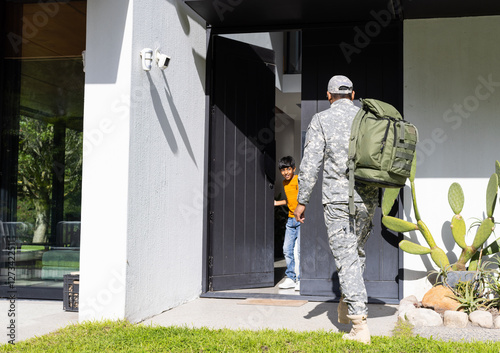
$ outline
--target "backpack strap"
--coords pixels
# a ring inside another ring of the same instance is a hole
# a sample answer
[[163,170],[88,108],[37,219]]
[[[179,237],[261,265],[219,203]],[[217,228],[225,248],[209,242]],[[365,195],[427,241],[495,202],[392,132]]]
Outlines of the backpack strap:
[[355,213],[354,198],[354,191],[355,179],[354,175],[355,165],[356,147],[358,132],[362,119],[368,109],[368,107],[364,104],[364,100],[360,99],[362,107],[358,112],[354,118],[352,124],[351,128],[351,132],[349,141],[348,158],[347,166],[348,170],[348,178],[349,182],[348,185],[349,209],[349,213],[352,217]]
[[349,214],[353,216],[355,214],[354,197],[354,170],[355,166],[353,158],[348,161],[348,166],[349,190],[348,194],[349,198]]

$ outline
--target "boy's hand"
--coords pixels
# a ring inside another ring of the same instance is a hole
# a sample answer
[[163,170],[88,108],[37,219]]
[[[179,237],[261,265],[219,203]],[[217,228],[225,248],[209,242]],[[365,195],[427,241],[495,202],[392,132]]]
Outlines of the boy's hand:
[[302,204],[299,203],[296,207],[294,213],[295,218],[298,222],[303,223],[304,223],[305,217],[305,212],[306,206]]

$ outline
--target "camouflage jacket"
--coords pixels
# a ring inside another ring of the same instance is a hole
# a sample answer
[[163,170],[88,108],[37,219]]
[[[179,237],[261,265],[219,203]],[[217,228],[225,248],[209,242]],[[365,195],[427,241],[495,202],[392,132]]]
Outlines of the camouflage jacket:
[[[348,99],[341,99],[332,103],[330,108],[314,115],[308,127],[298,178],[299,186],[298,202],[302,204],[308,204],[312,190],[317,180],[319,171],[324,161],[323,173],[322,204],[337,202],[348,203],[348,185],[347,166],[349,141],[352,122],[359,109]],[[370,186],[355,184],[355,201],[359,202],[378,197],[378,188]]]

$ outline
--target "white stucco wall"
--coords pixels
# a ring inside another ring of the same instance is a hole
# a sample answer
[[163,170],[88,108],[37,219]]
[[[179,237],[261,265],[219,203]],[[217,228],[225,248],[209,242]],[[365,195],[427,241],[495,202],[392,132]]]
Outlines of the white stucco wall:
[[[202,276],[203,196],[203,177],[205,165],[205,69],[206,31],[202,24],[181,2],[157,0],[114,0],[108,1],[88,0],[87,68],[85,100],[85,136],[106,119],[116,126],[113,132],[104,136],[100,145],[84,159],[84,185],[82,207],[81,303],[80,320],[107,318],[124,318],[136,322],[198,297],[201,292]],[[144,47],[157,48],[172,58],[168,68],[162,72],[155,64],[150,72],[142,71],[139,53]],[[99,65],[115,58],[106,51],[107,46],[120,46],[118,69],[112,64]],[[108,74],[109,69],[118,71],[114,78]],[[95,302],[107,305],[90,305]]]
[[[459,256],[461,249],[452,241],[449,223],[453,215],[447,201],[448,188],[455,181],[462,185],[465,195],[465,206],[462,213],[468,226],[473,222],[472,217],[482,218],[485,211],[485,195],[487,182],[494,169],[494,161],[500,158],[500,146],[498,117],[500,110],[500,67],[498,63],[500,48],[495,44],[500,30],[500,17],[482,17],[418,20],[408,20],[404,22],[404,114],[406,119],[417,125],[420,137],[416,181],[417,202],[422,219],[430,229],[438,246],[448,253],[451,263]],[[431,285],[426,279],[426,273],[435,266],[429,256],[419,256],[404,253],[404,296],[414,294],[421,298]],[[423,245],[427,245],[419,232],[408,236]],[[413,213],[409,214],[410,196],[408,191],[405,200],[407,215],[413,219]],[[468,244],[472,243],[473,234],[466,239]]]
[[[127,252],[128,272],[127,280],[131,285],[127,287],[126,316],[132,320],[138,320],[168,309],[199,296],[202,284],[203,180],[205,165],[205,107],[206,33],[205,28],[191,17],[180,1],[148,0],[134,0],[134,15],[132,80],[133,96],[138,96],[139,90],[141,99],[131,105],[131,131],[129,183],[129,239]],[[138,54],[143,47],[159,48],[172,58],[168,67],[163,71],[156,66],[148,73],[142,70]]]
[[87,34],[85,88],[84,123],[83,180],[82,187],[82,225],[81,232],[79,316],[82,321],[100,318],[120,319],[125,317],[125,293],[127,253],[128,195],[130,112],[132,23],[132,13],[127,1],[114,0],[103,2],[96,0],[89,0],[87,14]]

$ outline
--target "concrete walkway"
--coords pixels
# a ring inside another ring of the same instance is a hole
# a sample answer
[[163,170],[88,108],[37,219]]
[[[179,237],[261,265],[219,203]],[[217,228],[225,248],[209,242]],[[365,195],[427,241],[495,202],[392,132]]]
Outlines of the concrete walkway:
[[[312,302],[291,300],[281,301],[277,300],[275,306],[271,301],[267,305],[249,304],[245,299],[222,299],[200,298],[165,312],[143,322],[149,324],[163,326],[177,326],[239,329],[287,329],[299,331],[322,330],[336,332],[350,330],[350,325],[337,324],[337,303],[325,302]],[[372,335],[390,335],[397,321],[397,305],[368,304],[369,312],[368,324]],[[299,305],[292,302],[300,302],[301,306],[286,306],[289,305]]]
[[[338,303],[322,302],[310,302],[298,300],[265,300],[263,304],[253,304],[244,299],[221,299],[199,298],[146,320],[142,324],[148,325],[220,328],[241,329],[287,329],[301,331],[307,330],[348,331],[349,325],[338,324],[336,320]],[[52,332],[58,329],[78,322],[78,313],[64,311],[62,301],[56,301],[16,300],[13,309],[15,316],[8,316],[11,309],[10,302],[5,299],[0,299],[0,343],[7,343],[13,337],[17,342]],[[369,304],[370,316],[368,322],[373,335],[390,335],[397,319],[397,305]],[[11,319],[15,319],[13,331],[9,328]],[[8,336],[12,332],[14,336]]]
[[[9,300],[0,299],[0,343],[7,343],[10,339],[15,338],[15,342],[22,341],[36,336],[40,336],[57,330],[70,324],[78,323],[78,313],[64,311],[62,301],[16,300],[12,304]],[[13,313],[16,315],[9,317]],[[9,320],[15,320],[13,323]]]

